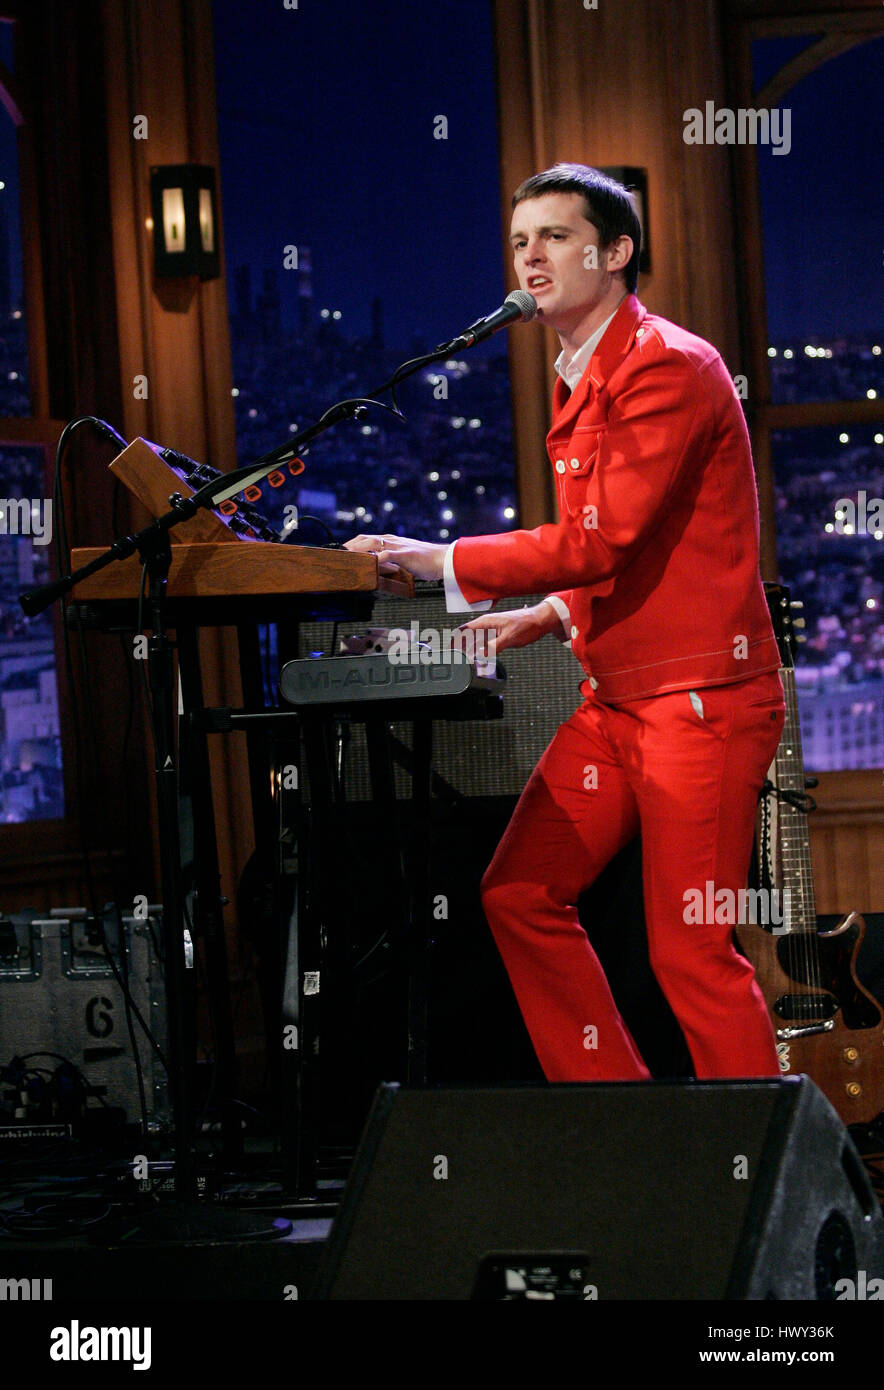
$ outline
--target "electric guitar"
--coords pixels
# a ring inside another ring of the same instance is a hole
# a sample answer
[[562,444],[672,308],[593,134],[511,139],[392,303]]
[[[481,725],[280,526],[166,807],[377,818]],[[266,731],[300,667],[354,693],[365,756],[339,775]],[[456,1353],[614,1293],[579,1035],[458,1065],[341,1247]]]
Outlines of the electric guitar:
[[860,914],[851,911],[831,932],[818,932],[812,875],[807,814],[813,804],[807,796],[798,713],[794,664],[794,624],[789,593],[782,585],[764,584],[780,651],[787,718],[769,779],[762,794],[760,847],[762,885],[777,889],[782,906],[773,930],[752,923],[735,928],[738,947],[753,965],[771,1015],[782,1073],[807,1073],[827,1097],[845,1124],[870,1123],[884,1108],[884,1020],[880,1006],[859,981],[854,966],[867,928]]

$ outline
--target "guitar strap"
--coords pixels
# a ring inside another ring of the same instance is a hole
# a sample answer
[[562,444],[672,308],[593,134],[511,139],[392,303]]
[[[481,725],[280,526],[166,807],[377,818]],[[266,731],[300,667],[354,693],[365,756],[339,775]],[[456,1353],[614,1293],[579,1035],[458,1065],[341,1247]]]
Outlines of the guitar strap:
[[756,821],[757,865],[760,887],[770,892],[780,880],[775,857],[777,842],[779,799],[777,793],[777,771],[775,758],[768,772],[767,778],[760,791],[758,813]]

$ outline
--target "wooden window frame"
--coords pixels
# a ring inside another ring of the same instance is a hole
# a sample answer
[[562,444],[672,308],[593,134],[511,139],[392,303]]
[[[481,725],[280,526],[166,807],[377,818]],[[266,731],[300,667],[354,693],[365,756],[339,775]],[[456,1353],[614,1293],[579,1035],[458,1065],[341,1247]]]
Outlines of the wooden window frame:
[[[41,238],[36,234],[40,216],[32,129],[25,117],[26,105],[17,76],[0,63],[0,99],[17,128],[22,239],[23,296],[28,346],[28,380],[32,414],[28,416],[0,418],[0,447],[38,447],[44,450],[44,495],[52,497],[55,453],[65,422],[51,418],[48,345]],[[72,711],[64,676],[64,645],[60,611],[56,609],[53,626],[62,750],[65,815],[61,818],[0,824],[0,861],[5,865],[2,882],[3,899],[14,897],[19,884],[29,887],[38,880],[46,886],[78,876],[82,857],[77,820],[79,813],[74,771],[75,754]],[[7,2],[0,17],[0,22],[16,23],[18,16]],[[34,229],[34,235],[25,235],[25,229]],[[105,858],[99,850],[96,861]]]
[[[778,578],[772,440],[773,432],[785,429],[884,423],[884,399],[776,404],[771,399],[762,220],[756,148],[745,145],[734,147],[735,203],[741,210],[737,234],[743,355],[754,390],[746,404],[756,466],[761,515],[761,562],[764,578]],[[729,89],[733,108],[777,104],[791,87],[829,60],[875,37],[884,36],[884,10],[866,0],[843,0],[837,11],[828,0],[724,0]],[[820,772],[820,810],[814,818],[815,827],[869,823],[884,815],[884,789],[879,769]],[[802,35],[818,35],[820,40],[793,59],[757,92],[753,83],[752,44],[758,38]]]

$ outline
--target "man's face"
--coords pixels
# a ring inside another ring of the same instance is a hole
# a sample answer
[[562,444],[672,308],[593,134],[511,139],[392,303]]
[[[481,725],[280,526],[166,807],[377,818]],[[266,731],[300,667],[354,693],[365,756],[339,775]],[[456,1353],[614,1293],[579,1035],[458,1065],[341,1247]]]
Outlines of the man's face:
[[585,217],[585,202],[581,194],[554,192],[520,202],[513,211],[510,240],[520,287],[530,292],[537,301],[537,318],[562,332],[570,333],[598,307],[610,289],[611,277],[606,268],[606,255],[599,249],[598,229]]

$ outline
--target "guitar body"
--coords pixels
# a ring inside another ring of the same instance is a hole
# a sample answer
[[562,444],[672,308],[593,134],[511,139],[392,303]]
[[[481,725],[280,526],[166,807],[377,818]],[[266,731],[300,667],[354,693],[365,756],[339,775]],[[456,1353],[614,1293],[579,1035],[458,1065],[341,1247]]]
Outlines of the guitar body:
[[776,935],[760,926],[745,924],[734,929],[738,947],[755,968],[757,980],[767,1003],[776,1035],[781,1073],[807,1073],[826,1096],[845,1124],[871,1123],[884,1108],[884,1019],[880,1006],[858,980],[855,963],[865,934],[865,921],[856,913],[850,913],[830,933],[813,932],[813,943],[791,934]]
[[772,1020],[781,1072],[809,1074],[846,1124],[870,1124],[884,1109],[884,1015],[878,1003],[858,980],[855,965],[866,927],[858,913],[850,913],[829,933],[818,932],[807,817],[815,806],[806,789],[817,782],[805,776],[794,664],[795,629],[804,626],[803,619],[793,619],[792,610],[802,608],[781,585],[765,582],[764,586],[782,663],[780,672],[786,704],[785,724],[777,753],[761,793],[758,832],[758,869],[762,893],[776,890],[783,905],[777,934],[755,925],[739,925],[734,940],[753,966]]

